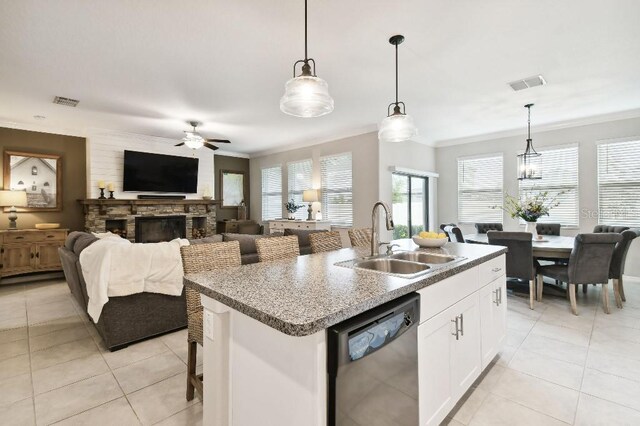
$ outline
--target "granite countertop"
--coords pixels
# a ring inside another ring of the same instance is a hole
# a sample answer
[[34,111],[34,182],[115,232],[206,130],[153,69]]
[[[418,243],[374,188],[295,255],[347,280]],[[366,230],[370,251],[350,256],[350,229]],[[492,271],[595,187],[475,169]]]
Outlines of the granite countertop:
[[[265,263],[258,263],[198,274],[187,274],[184,279],[184,284],[283,333],[294,336],[306,336],[329,327],[384,303],[423,288],[494,258],[506,252],[506,248],[476,244],[447,243],[442,249],[419,249],[429,252],[462,256],[466,259],[417,277],[409,279],[373,271],[350,268],[334,264],[369,255],[369,250],[361,248],[351,248]],[[403,250],[415,250],[419,248],[410,240],[400,240],[393,243],[400,243]]]

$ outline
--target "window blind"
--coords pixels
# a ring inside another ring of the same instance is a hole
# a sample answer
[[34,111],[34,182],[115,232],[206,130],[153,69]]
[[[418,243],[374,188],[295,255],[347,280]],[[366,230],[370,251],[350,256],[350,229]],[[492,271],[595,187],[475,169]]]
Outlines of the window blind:
[[342,155],[330,156],[321,158],[322,210],[323,219],[330,221],[332,225],[343,226],[352,226],[353,222],[353,205],[352,182],[352,153],[340,154]]
[[261,183],[262,187],[262,220],[269,220],[282,217],[283,206],[282,195],[282,173],[281,166],[273,166],[275,167],[263,168],[261,171],[261,175],[262,179]]
[[502,223],[504,213],[499,208],[492,209],[491,206],[503,206],[503,159],[502,155],[477,158],[458,158],[458,222],[463,223],[488,222],[497,222]]
[[[312,188],[312,160],[308,160],[288,163],[288,196],[287,201],[293,199],[297,205],[306,205],[303,201],[303,191]],[[300,208],[295,214],[295,218],[305,220],[308,216],[307,208]]]
[[599,224],[610,225],[623,225],[634,227],[640,227],[640,164],[638,160],[640,156],[640,141],[630,141],[626,142],[615,142],[598,145],[598,180]]
[[566,146],[546,149],[537,151],[542,155],[533,161],[541,171],[542,179],[536,180],[525,180],[519,181],[519,197],[523,198],[532,196],[547,191],[550,197],[555,197],[559,205],[550,210],[550,215],[541,217],[537,222],[546,223],[558,223],[566,227],[577,227],[579,223],[579,205],[578,172],[579,151],[578,146]]

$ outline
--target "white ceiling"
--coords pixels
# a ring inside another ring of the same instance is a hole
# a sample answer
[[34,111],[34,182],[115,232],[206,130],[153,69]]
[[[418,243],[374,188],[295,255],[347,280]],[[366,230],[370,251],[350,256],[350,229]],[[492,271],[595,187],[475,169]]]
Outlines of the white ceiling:
[[[188,127],[185,121],[195,119],[205,123],[199,129],[205,136],[231,138],[230,150],[253,153],[373,131],[393,99],[393,49],[386,39],[397,32],[407,36],[400,48],[400,97],[420,128],[419,142],[434,143],[526,127],[525,103],[534,102],[533,116],[534,126],[640,109],[640,25],[640,2],[636,0],[483,0],[405,0],[392,2],[379,0],[309,0],[309,53],[317,62],[317,74],[328,82],[336,107],[331,115],[314,119],[293,118],[278,111],[285,81],[291,76],[293,62],[303,56],[303,0],[81,1],[4,0],[0,7],[0,122],[55,128],[76,134],[87,134],[93,127],[179,139]],[[506,83],[541,73],[549,85],[514,93]],[[80,99],[77,109],[52,104],[55,95]],[[34,115],[48,117],[37,122]]]

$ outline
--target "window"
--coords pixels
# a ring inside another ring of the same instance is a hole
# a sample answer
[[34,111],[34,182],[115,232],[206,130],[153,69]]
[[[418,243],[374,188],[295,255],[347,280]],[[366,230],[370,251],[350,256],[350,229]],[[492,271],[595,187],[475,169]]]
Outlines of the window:
[[640,156],[640,141],[629,141],[625,142],[614,142],[598,145],[598,190],[599,216],[598,223],[606,225],[623,225],[634,227],[640,227],[640,164],[638,160]]
[[495,222],[502,223],[503,211],[492,206],[503,206],[503,158],[502,154],[478,158],[458,158],[458,223]]
[[537,151],[542,155],[534,160],[542,174],[542,179],[536,180],[525,180],[519,181],[519,189],[521,198],[547,191],[550,197],[557,197],[558,206],[550,210],[550,215],[541,217],[538,222],[547,223],[558,223],[566,227],[578,227],[579,223],[578,161],[579,151],[578,146],[564,146]]
[[353,222],[352,170],[352,157],[351,153],[347,153],[339,155],[326,157],[321,158],[322,214],[324,220],[330,221],[332,225],[343,226],[352,226]]
[[282,195],[282,175],[281,166],[277,166],[262,169],[262,220],[269,220],[282,217],[283,206]]
[[392,173],[392,207],[394,223],[393,239],[408,238],[422,231],[428,230],[428,178],[422,176],[418,176],[399,173]]
[[[286,201],[293,199],[297,205],[306,205],[303,201],[303,191],[312,188],[312,160],[303,160],[303,161],[288,163],[288,197]],[[295,218],[305,220],[308,216],[307,209],[301,207],[295,214]]]

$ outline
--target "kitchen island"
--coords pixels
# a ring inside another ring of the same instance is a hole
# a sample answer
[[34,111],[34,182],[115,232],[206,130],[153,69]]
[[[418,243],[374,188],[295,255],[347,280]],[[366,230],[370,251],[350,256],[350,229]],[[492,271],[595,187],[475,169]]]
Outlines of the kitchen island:
[[[204,309],[204,421],[206,425],[327,425],[327,328],[388,302],[414,292],[420,294],[420,324],[417,329],[418,343],[420,425],[437,424],[441,421],[496,354],[504,338],[506,308],[504,254],[506,248],[468,244],[448,243],[441,249],[419,249],[428,252],[458,256],[456,261],[411,278],[356,268],[351,260],[368,256],[367,250],[355,248],[249,265],[212,272],[186,275],[184,284],[201,292]],[[418,250],[411,240],[402,240],[400,250]],[[463,315],[465,331],[461,334],[459,320]]]

